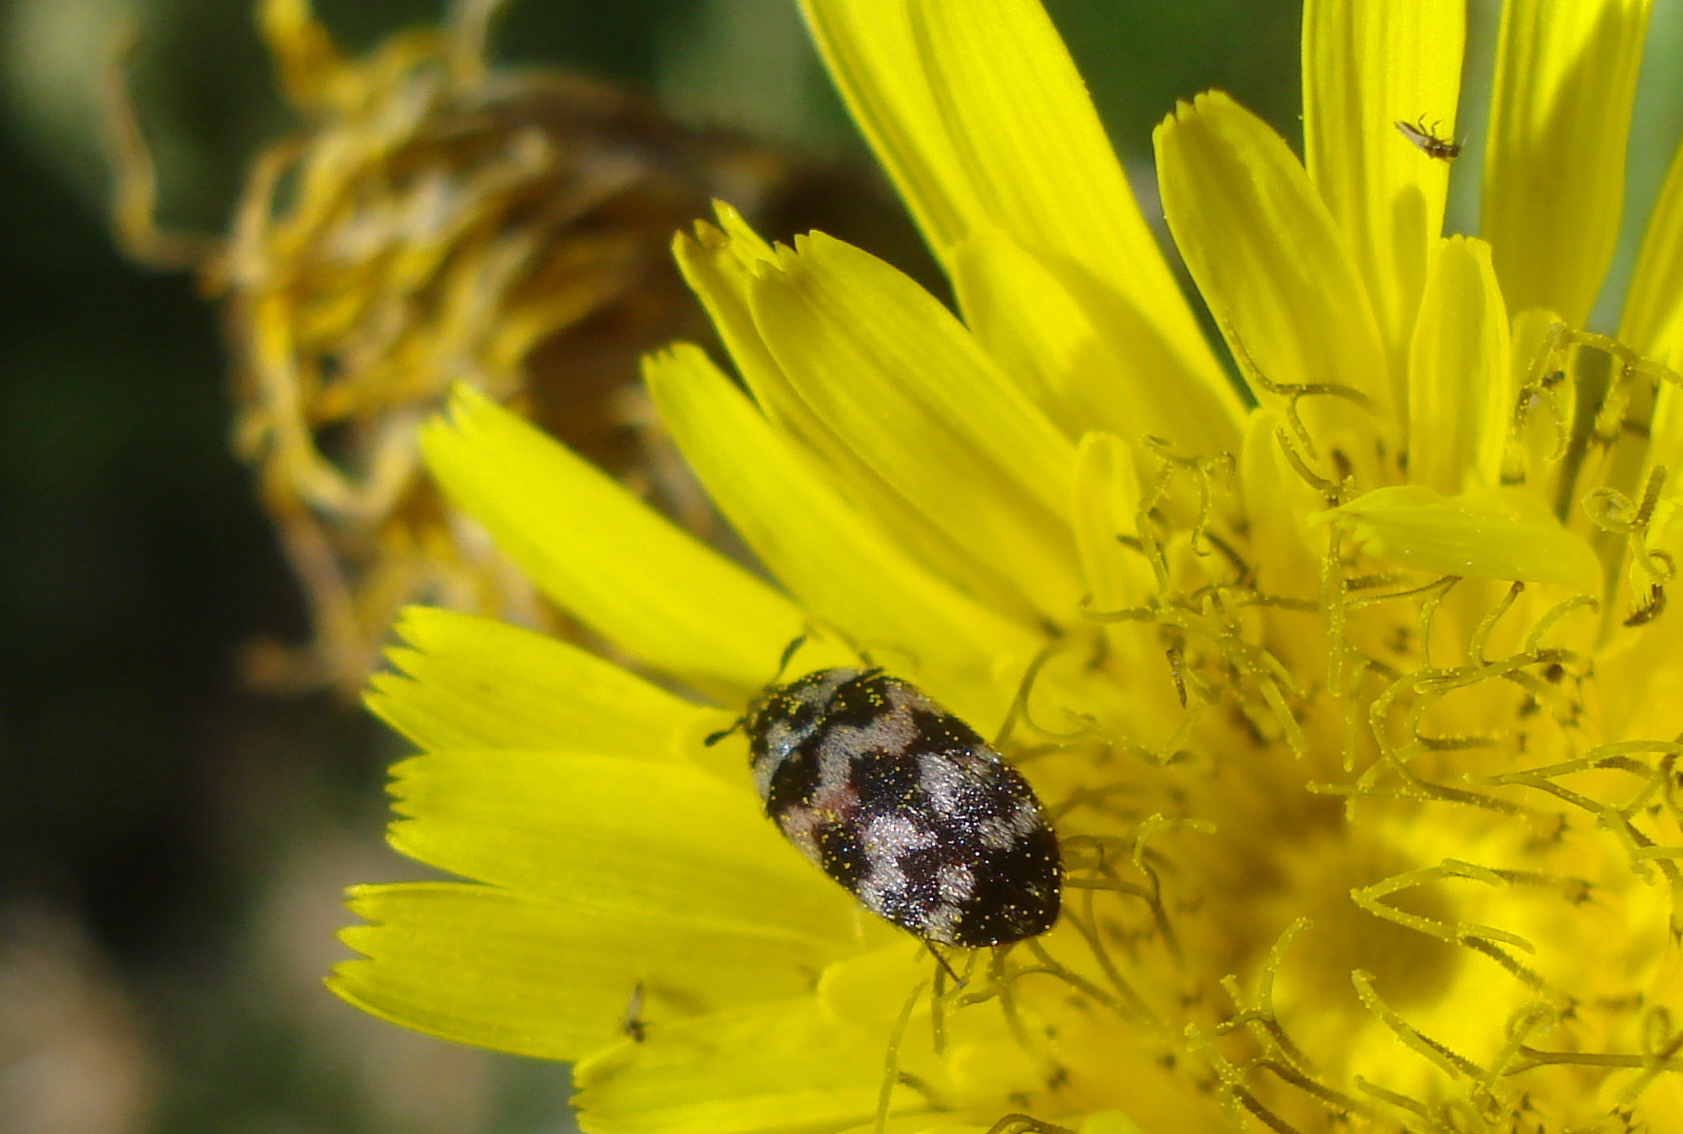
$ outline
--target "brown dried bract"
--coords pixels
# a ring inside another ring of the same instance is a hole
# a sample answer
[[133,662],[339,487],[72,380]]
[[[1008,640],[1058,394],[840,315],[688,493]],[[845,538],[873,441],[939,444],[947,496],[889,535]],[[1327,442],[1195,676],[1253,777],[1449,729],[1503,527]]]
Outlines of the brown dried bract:
[[668,254],[672,235],[723,196],[760,221],[847,226],[871,211],[904,229],[886,195],[848,171],[796,161],[739,135],[681,127],[644,99],[556,70],[511,71],[487,65],[484,47],[496,0],[461,2],[443,26],[398,33],[360,60],[343,57],[305,0],[261,0],[260,21],[303,129],[257,157],[227,237],[201,241],[162,233],[153,225],[154,170],[117,74],[110,120],[119,179],[112,218],[129,253],[158,266],[197,266],[209,292],[221,298],[237,368],[237,450],[259,468],[264,498],[312,605],[315,643],[301,652],[264,643],[249,658],[259,683],[287,689],[330,682],[353,694],[375,664],[395,610],[416,599],[555,628],[556,619],[477,531],[445,503],[420,466],[415,426],[439,409],[451,383],[465,381],[520,411],[705,537],[713,536],[713,513],[655,430],[636,382],[639,355],[678,336],[710,341],[711,331]]

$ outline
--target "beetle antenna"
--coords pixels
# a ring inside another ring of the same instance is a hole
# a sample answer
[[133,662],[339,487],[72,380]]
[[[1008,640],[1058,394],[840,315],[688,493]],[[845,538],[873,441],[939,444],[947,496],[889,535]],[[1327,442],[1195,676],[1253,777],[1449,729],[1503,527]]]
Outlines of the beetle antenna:
[[807,635],[803,633],[789,642],[783,651],[776,672],[768,684],[773,685],[777,684],[796,652],[803,646],[807,639]]
[[744,726],[745,718],[739,716],[728,728],[711,733],[703,739],[704,746],[711,747]]
[[[803,633],[788,643],[782,653],[776,672],[767,684],[767,689],[777,684],[795,654],[804,644],[808,636]],[[746,715],[736,718],[731,726],[708,735],[702,743],[709,748],[746,725]]]

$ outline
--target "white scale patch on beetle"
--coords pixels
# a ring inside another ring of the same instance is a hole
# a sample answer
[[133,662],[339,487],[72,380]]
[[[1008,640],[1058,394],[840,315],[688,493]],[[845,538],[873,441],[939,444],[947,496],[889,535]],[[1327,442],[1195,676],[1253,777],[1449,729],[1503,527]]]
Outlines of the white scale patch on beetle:
[[907,683],[872,669],[838,668],[818,671],[787,684],[772,684],[750,704],[742,722],[749,741],[754,783],[768,814],[797,848],[877,914],[928,942],[971,948],[1015,942],[1047,931],[1059,915],[1062,869],[1058,842],[1031,787],[973,729]]

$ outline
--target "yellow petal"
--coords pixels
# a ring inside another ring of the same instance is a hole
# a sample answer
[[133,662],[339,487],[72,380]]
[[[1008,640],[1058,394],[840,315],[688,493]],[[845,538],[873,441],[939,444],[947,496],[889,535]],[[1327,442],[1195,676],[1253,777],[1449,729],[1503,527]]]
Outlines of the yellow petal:
[[541,748],[648,759],[676,758],[675,738],[694,732],[697,720],[717,714],[684,701],[575,646],[494,620],[437,609],[410,607],[403,612],[394,630],[411,648],[393,648],[388,655],[401,672],[375,675],[365,701],[376,714],[425,750],[481,748]]
[[1440,575],[1567,584],[1596,595],[1601,591],[1601,568],[1587,541],[1564,528],[1536,495],[1524,488],[1488,488],[1449,497],[1417,484],[1379,488],[1339,507],[1311,517],[1311,522],[1337,522],[1347,525],[1356,544],[1375,558]]
[[384,1019],[447,1039],[539,1058],[576,1060],[618,1039],[635,986],[641,981],[649,1031],[671,1005],[691,1013],[797,995],[810,984],[812,970],[829,960],[829,953],[787,936],[720,929],[674,911],[608,911],[569,901],[538,901],[490,887],[445,882],[355,887],[348,903],[354,913],[375,923],[342,930],[342,939],[366,958],[341,963],[327,982],[331,991]]
[[780,257],[781,270],[766,269],[755,282],[752,298],[755,320],[772,354],[797,392],[885,482],[891,485],[929,522],[981,563],[992,563],[1047,617],[1068,621],[1080,595],[1067,523],[1073,448],[1017,388],[1005,380],[958,321],[916,284],[877,258],[816,232]]
[[908,675],[964,718],[986,723],[1002,718],[1015,689],[994,687],[994,663],[1002,657],[1019,657],[1024,665],[1038,647],[1036,636],[950,588],[889,540],[840,495],[804,454],[779,435],[742,393],[694,346],[682,344],[645,362],[645,378],[663,420],[713,500],[760,559],[813,613],[845,629],[879,663],[911,664]]
[[[1104,315],[1098,330],[1130,372],[1213,401],[1231,422],[1239,410],[1141,215],[1078,74],[1044,10],[1033,0],[802,0],[813,35],[848,106],[952,277],[964,242],[978,230],[995,228],[1092,294],[1094,312]],[[967,320],[974,321],[972,289],[962,300]]]
[[766,411],[782,423],[810,433],[814,425],[809,412],[792,422],[785,415],[803,410],[796,400],[786,396],[768,400],[768,393],[785,389],[780,369],[770,355],[752,318],[749,301],[753,270],[761,263],[775,264],[775,253],[730,204],[714,201],[719,228],[698,220],[694,238],[680,231],[674,238],[673,255],[688,284],[696,293],[745,382],[767,404]]
[[[914,1113],[903,1117],[891,1117],[882,1127],[881,1134],[987,1134],[993,1124],[968,1124],[949,1118]],[[870,1122],[838,1131],[837,1134],[878,1134],[878,1128],[874,1117]]]
[[[882,1029],[851,1026],[826,1017],[813,997],[802,998],[677,1022],[664,1029],[651,1029],[645,1044],[621,1044],[579,1064],[574,1068],[580,1128],[593,1134],[754,1134],[758,1132],[835,1130],[863,1122],[874,1113],[883,1070],[885,1038]],[[896,1092],[897,1110],[926,1105],[920,1097],[902,1087]]]
[[1481,205],[1481,235],[1492,245],[1495,263],[1511,313],[1539,307],[1552,309],[1573,327],[1584,324],[1615,248],[1623,194],[1626,142],[1650,0],[1509,0],[1503,5]]
[[391,825],[390,843],[402,853],[440,869],[536,897],[652,916],[663,910],[680,910],[693,921],[739,932],[777,932],[818,947],[853,938],[855,902],[796,852],[761,812],[742,769],[743,790],[732,788],[695,766],[545,752],[482,751],[426,754],[395,765],[391,789],[400,818]]
[[1395,374],[1400,376],[1416,309],[1426,280],[1428,255],[1441,230],[1450,162],[1429,157],[1400,134],[1394,123],[1421,121],[1440,136],[1453,139],[1465,32],[1465,6],[1462,0],[1410,0],[1406,3],[1364,3],[1359,0],[1310,0],[1303,13],[1303,83],[1305,162],[1308,174],[1348,243],[1368,293]]
[[[928,977],[932,964],[928,951],[920,942],[902,935],[898,935],[882,946],[833,963],[821,974],[814,992],[824,1013],[832,1018],[886,1029],[905,1009],[908,991]],[[926,999],[914,1006],[910,1019],[927,1021],[929,1017],[929,1003]]]
[[1088,1116],[1079,1128],[1079,1134],[1140,1134],[1140,1129],[1136,1123],[1119,1111],[1111,1110],[1096,1113]]
[[1671,382],[1663,382],[1656,393],[1650,427],[1650,439],[1639,484],[1645,484],[1651,471],[1662,467],[1667,475],[1661,490],[1664,497],[1671,497],[1683,492],[1683,390]]
[[1618,338],[1639,354],[1676,368],[1683,365],[1683,146],[1679,147],[1656,205],[1650,217],[1623,310]]
[[983,599],[987,605],[1036,622],[1042,617],[1022,595],[1015,580],[1000,572],[990,557],[980,559],[926,520],[913,503],[851,447],[832,422],[803,399],[768,348],[749,306],[756,273],[777,263],[774,252],[730,206],[715,201],[719,227],[697,223],[695,240],[680,235],[674,249],[687,280],[702,298],[729,349],[740,374],[765,415],[803,445],[834,484],[841,485],[863,513],[878,522],[930,570]]
[[951,275],[953,250],[977,227],[1001,226],[1017,244],[1079,268],[1132,314],[1128,321],[1159,328],[1184,380],[1203,383],[1220,396],[1223,380],[1138,210],[1078,73],[1044,9],[1033,0],[802,0],[813,36],[848,107]]
[[1443,241],[1435,256],[1409,353],[1409,480],[1451,495],[1474,483],[1489,486],[1499,483],[1511,412],[1509,322],[1486,243],[1457,235]]
[[813,38],[852,117],[889,174],[905,203],[939,256],[961,239],[974,218],[985,215],[978,193],[960,162],[934,99],[912,26],[908,0],[802,0],[801,6]]
[[[1618,338],[1644,357],[1657,361],[1676,371],[1683,371],[1683,147],[1679,148],[1648,224],[1625,305]],[[1667,487],[1673,491],[1683,483],[1683,389],[1667,381],[1658,390],[1650,425],[1651,444],[1648,464],[1664,466],[1671,476]]]
[[955,289],[967,323],[1001,369],[1017,381],[1072,439],[1095,427],[1135,441],[1145,433],[1169,439],[1180,451],[1207,455],[1235,449],[1241,413],[1236,395],[1224,377],[1214,387],[1183,371],[1160,328],[1081,274],[1024,248],[1001,229],[977,228],[956,250],[953,266]]
[[[728,203],[714,201],[718,227],[697,221],[694,239],[680,232],[674,243],[674,255],[686,279],[701,300],[743,380],[768,418],[807,445],[876,514],[890,517],[906,510],[903,501],[867,466],[857,459],[828,423],[800,398],[771,354],[753,317],[749,301],[757,271],[778,264],[775,252]],[[937,562],[947,562],[947,557],[930,553]]]
[[1259,578],[1258,587],[1266,593],[1304,599],[1318,599],[1320,591],[1319,577],[1324,539],[1312,543],[1302,518],[1319,507],[1322,499],[1290,464],[1281,449],[1278,436],[1287,427],[1283,414],[1259,408],[1251,413],[1240,458],[1240,476]]
[[1086,585],[1094,609],[1102,611],[1142,605],[1155,589],[1151,568],[1142,553],[1123,544],[1124,538],[1138,542],[1138,512],[1142,497],[1131,451],[1121,439],[1104,432],[1085,435],[1078,453],[1073,506],[1075,532]]
[[[449,419],[428,424],[421,441],[430,469],[457,504],[489,531],[500,547],[548,597],[639,659],[695,685],[700,690],[734,700],[764,684],[782,647],[802,631],[802,615],[788,599],[666,521],[580,457],[476,392],[457,386]],[[710,596],[706,604],[692,601],[697,592]]]
[[[1081,285],[1101,292],[1122,317],[1115,327],[1102,327],[1117,352],[1137,368],[1161,366],[1152,379],[1171,387],[1195,386],[1219,398],[1229,391],[1142,217],[1082,81],[1043,7],[1035,0],[909,0],[913,33],[941,121],[951,142],[961,176],[971,184],[981,213],[965,218],[965,236],[992,225]],[[1143,342],[1129,337],[1136,328],[1150,329]],[[1226,404],[1230,418],[1238,407]]]
[[[1154,137],[1165,215],[1186,263],[1217,320],[1270,381],[1281,384],[1335,383],[1365,392],[1382,411],[1404,412],[1393,398],[1385,356],[1364,287],[1341,234],[1285,142],[1262,121],[1221,92],[1208,92],[1181,106],[1157,127]],[[1260,389],[1252,391],[1267,405],[1271,395]]]
[[[964,218],[966,233],[982,223],[1000,226],[1023,246],[1083,266],[1102,281],[1140,277],[1135,284],[1155,322],[1159,307],[1178,313],[1187,336],[1198,337],[1153,239],[1142,218],[1082,80],[1046,12],[1037,0],[909,0],[913,37],[941,123],[951,143],[959,177],[972,188],[980,211]],[[815,3],[814,9],[853,6]]]

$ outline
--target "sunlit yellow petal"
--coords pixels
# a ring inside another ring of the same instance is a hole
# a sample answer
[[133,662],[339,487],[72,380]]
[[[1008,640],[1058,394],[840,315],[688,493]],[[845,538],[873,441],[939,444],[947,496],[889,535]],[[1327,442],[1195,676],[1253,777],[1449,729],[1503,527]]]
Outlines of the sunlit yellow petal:
[[1409,480],[1449,495],[1475,484],[1493,486],[1499,482],[1511,411],[1508,317],[1486,243],[1458,236],[1442,241],[1434,259],[1409,352]]
[[1450,163],[1426,156],[1397,131],[1396,121],[1421,122],[1444,137],[1453,138],[1465,32],[1465,5],[1459,0],[1413,0],[1407,3],[1364,3],[1359,0],[1309,0],[1303,14],[1303,78],[1305,164],[1311,180],[1346,238],[1368,293],[1394,374],[1401,376],[1416,307],[1425,283],[1429,251],[1441,230]]
[[803,941],[773,933],[723,929],[680,910],[607,911],[574,901],[538,901],[492,887],[447,883],[412,883],[355,888],[349,904],[352,912],[374,923],[343,930],[344,941],[367,958],[340,964],[328,984],[336,994],[386,1019],[449,1039],[540,1058],[576,1060],[618,1039],[635,986],[643,984],[644,1015],[653,1020],[676,1009],[688,1013],[796,995],[810,982],[810,968],[824,963],[826,953]]
[[372,710],[423,749],[542,748],[649,759],[677,758],[676,739],[695,731],[697,719],[716,714],[680,699],[573,645],[497,621],[432,608],[412,607],[404,611],[394,630],[411,647],[394,649],[389,656],[402,674],[376,674],[366,701]]
[[[849,449],[831,425],[798,395],[771,354],[754,320],[749,300],[757,271],[777,263],[775,252],[728,203],[714,201],[718,226],[697,221],[694,238],[681,232],[674,240],[674,254],[683,274],[705,306],[739,374],[767,418],[800,439],[877,514],[892,515],[909,511],[893,490]],[[950,567],[952,553],[924,546],[925,557]]]
[[936,104],[913,32],[908,0],[800,0],[814,40],[854,120],[894,182],[905,203],[939,256],[963,237],[973,219],[983,215],[976,188],[964,172]]
[[1223,377],[1217,387],[1187,377],[1158,328],[1088,279],[1024,248],[1002,230],[977,228],[958,248],[953,262],[954,286],[969,326],[1002,370],[1020,384],[1070,437],[1078,437],[1083,429],[1101,428],[1134,440],[1146,434],[1167,438],[1184,452],[1210,454],[1229,450],[1235,445],[1240,414],[1236,396]]
[[[882,1134],[986,1134],[992,1126],[978,1123],[969,1124],[951,1120],[933,1121],[928,1114],[912,1114],[906,1116],[889,1118],[882,1126]],[[878,1127],[874,1117],[871,1121],[839,1131],[836,1134],[877,1134]]]
[[[980,1122],[959,1122],[949,1118],[944,1121],[931,1121],[931,1115],[914,1113],[892,1117],[882,1125],[882,1134],[987,1134],[993,1124]],[[877,1134],[877,1118],[839,1130],[835,1134]]]
[[1084,267],[1143,322],[1159,327],[1184,372],[1218,390],[1222,381],[1142,219],[1069,54],[1040,5],[1029,0],[802,0],[808,23],[849,108],[937,251],[944,259],[977,227],[1001,227],[1022,246]]
[[1380,488],[1315,518],[1347,525],[1355,542],[1374,557],[1440,575],[1562,583],[1594,593],[1600,590],[1601,566],[1586,541],[1563,527],[1536,495],[1524,489],[1479,489],[1448,497],[1418,484]]
[[[1287,144],[1267,124],[1220,92],[1209,92],[1183,104],[1157,128],[1154,136],[1165,215],[1192,274],[1218,320],[1269,380],[1278,384],[1334,383],[1361,390],[1380,407],[1402,412],[1388,377],[1386,358],[1363,284],[1340,233]],[[1253,391],[1266,402],[1267,391]]]
[[802,0],[815,38],[848,105],[950,273],[958,273],[957,256],[967,237],[995,227],[1092,296],[1089,305],[1103,317],[1098,329],[1133,374],[1178,387],[1197,387],[1228,419],[1237,416],[1229,391],[1141,216],[1065,46],[1038,3],[1028,0],[863,0]]
[[[734,208],[720,201],[713,204],[720,222],[718,227],[698,220],[694,237],[681,231],[674,237],[673,254],[684,276],[701,301],[745,382],[765,401],[768,392],[782,388],[779,368],[765,347],[748,305],[754,268],[761,263],[776,263],[772,248],[751,229]],[[789,405],[791,399],[781,398],[764,408],[777,419],[787,423],[787,415],[803,407]],[[810,434],[817,425],[808,413],[792,424]]]
[[995,662],[1013,656],[1025,664],[1037,647],[1030,632],[1007,621],[938,580],[870,524],[819,473],[811,461],[783,438],[697,347],[682,344],[645,363],[645,377],[664,422],[712,498],[760,559],[811,611],[834,625],[847,627],[861,648],[874,652],[885,646],[905,655],[906,672],[964,718],[980,721],[999,721],[1016,689],[994,686]]
[[1495,264],[1511,313],[1535,307],[1551,308],[1574,327],[1584,324],[1614,250],[1623,196],[1626,143],[1650,0],[1509,0],[1503,6],[1481,208],[1481,235],[1492,245]]
[[[929,962],[924,948],[915,941],[903,939],[831,964],[820,977],[814,993],[826,1015],[865,1025],[882,1026],[891,1024],[904,1010],[908,992],[922,980]],[[911,1018],[927,1021],[929,1004],[925,1001],[914,1006]]]
[[927,519],[981,563],[992,564],[1027,590],[1027,598],[1049,617],[1068,619],[1079,593],[1066,521],[1073,448],[1015,386],[1005,380],[958,321],[912,281],[879,260],[822,234],[813,234],[780,258],[781,270],[767,270],[757,279],[752,298],[756,323],[783,371],[804,400],[827,419],[853,450]]
[[[430,468],[458,505],[480,522],[544,593],[597,631],[640,658],[705,690],[736,697],[763,684],[781,648],[802,631],[802,616],[786,598],[664,520],[583,459],[477,393],[458,386],[449,422],[429,425],[421,438]],[[710,602],[698,605],[686,597],[693,586],[709,594]]]
[[1078,454],[1074,493],[1074,528],[1088,594],[1095,609],[1108,610],[1139,605],[1152,593],[1154,580],[1144,556],[1121,542],[1130,539],[1137,545],[1141,494],[1132,454],[1122,440],[1110,434],[1091,433],[1083,437]]
[[[1203,386],[1206,396],[1227,397],[1226,385],[1141,215],[1084,86],[1050,20],[1037,0],[909,0],[914,35],[936,104],[963,175],[973,186],[980,214],[966,219],[966,234],[995,226],[1081,289],[1097,290],[1121,316],[1117,325],[1099,328],[1141,377],[1153,366],[1167,366],[1152,377],[1168,386]],[[1143,343],[1129,336],[1140,329],[1149,329]],[[1237,408],[1229,401],[1223,406],[1231,417]]]
[[1650,218],[1626,298],[1618,336],[1621,341],[1641,355],[1678,369],[1683,363],[1683,147],[1679,149],[1672,162],[1665,184]]
[[1281,413],[1259,409],[1250,416],[1239,463],[1240,481],[1256,547],[1260,586],[1271,593],[1300,598],[1312,598],[1318,595],[1319,549],[1312,551],[1303,517],[1315,508],[1317,500],[1310,488],[1291,467],[1281,449],[1278,435],[1288,427]]
[[[606,1134],[752,1134],[756,1132],[837,1129],[866,1121],[875,1111],[884,1058],[882,1030],[845,1025],[825,1016],[811,997],[683,1021],[651,1032],[645,1044],[616,1046],[578,1065],[574,1072],[581,1129]],[[914,1104],[916,1097],[902,1087],[897,1093],[898,1110]]]
[[698,223],[694,240],[680,234],[674,248],[684,275],[702,298],[728,346],[740,374],[766,417],[801,441],[834,483],[845,485],[850,500],[873,517],[931,571],[1025,620],[1038,616],[1015,583],[1001,575],[988,558],[979,558],[927,521],[917,507],[838,432],[837,425],[801,396],[770,352],[749,306],[756,273],[777,263],[773,251],[730,206],[715,201],[719,226]]
[[[1043,7],[1030,0],[907,0],[915,45],[964,180],[972,186],[980,211],[964,220],[967,233],[980,224],[1000,227],[1026,248],[1086,267],[1099,280],[1136,278],[1148,320],[1161,324],[1166,310],[1178,314],[1189,337],[1197,336],[1150,232],[1145,225],[1083,83]],[[876,73],[857,81],[875,82]]]
[[410,857],[456,874],[542,898],[577,901],[634,914],[676,910],[696,922],[747,933],[776,931],[817,946],[853,938],[854,903],[788,844],[761,811],[749,788],[744,760],[741,790],[725,785],[698,767],[603,757],[500,751],[426,754],[395,765],[392,790],[400,816],[389,833],[392,845]]
[[[1683,147],[1679,148],[1648,226],[1626,300],[1619,331],[1620,340],[1644,357],[1650,358],[1678,372],[1683,372]],[[1652,443],[1648,464],[1666,467],[1673,479],[1667,487],[1674,491],[1683,484],[1683,389],[1668,381],[1658,390],[1650,424]]]
[[1079,1128],[1081,1134],[1140,1134],[1140,1129],[1134,1122],[1119,1111],[1112,1110],[1097,1113],[1088,1117]]

